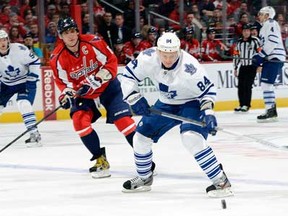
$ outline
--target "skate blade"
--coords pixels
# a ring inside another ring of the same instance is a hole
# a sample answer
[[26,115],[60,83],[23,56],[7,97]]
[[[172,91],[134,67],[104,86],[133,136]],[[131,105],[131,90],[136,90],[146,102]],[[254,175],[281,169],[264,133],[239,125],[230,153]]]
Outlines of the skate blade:
[[260,123],[267,123],[274,122],[278,122],[278,118],[276,117],[272,117],[274,118],[262,119],[257,119],[257,122]]
[[227,188],[220,190],[216,190],[210,191],[207,193],[209,197],[214,198],[220,198],[234,196],[234,194],[231,190],[231,188]]
[[93,172],[90,173],[92,177],[93,178],[97,179],[102,178],[106,178],[111,177],[111,175],[109,171],[110,170],[101,170],[103,171]]
[[28,148],[41,147],[43,146],[41,142],[32,142],[30,143],[26,143],[26,147]]
[[123,188],[122,191],[124,193],[138,193],[151,191],[151,186],[142,186],[140,187],[139,187],[135,189],[131,189],[131,190]]

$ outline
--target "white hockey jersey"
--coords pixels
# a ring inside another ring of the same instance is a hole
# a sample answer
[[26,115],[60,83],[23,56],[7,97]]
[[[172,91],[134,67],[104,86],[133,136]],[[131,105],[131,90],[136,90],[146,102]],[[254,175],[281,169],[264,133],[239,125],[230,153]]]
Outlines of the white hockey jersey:
[[261,46],[262,48],[262,53],[263,51],[267,54],[268,60],[275,58],[279,59],[281,61],[285,61],[286,57],[286,53],[284,47],[282,39],[280,27],[276,20],[270,19],[269,19],[264,22],[262,27],[260,30],[259,34]]
[[149,77],[159,91],[159,100],[164,103],[169,104],[183,104],[189,101],[196,100],[202,101],[203,100],[209,100],[214,102],[216,97],[216,93],[214,85],[209,79],[204,68],[193,56],[182,50],[181,51],[179,60],[175,68],[171,70],[164,69],[161,63],[155,47],[140,52],[138,57],[127,65],[120,80],[123,93],[124,100],[133,92],[140,92],[138,84],[147,77]]
[[35,73],[35,74],[39,74],[40,66],[40,62],[39,58],[28,49],[25,45],[18,43],[10,43],[10,47],[8,55],[3,55],[5,56],[0,55],[0,78],[1,82],[9,86],[13,86],[18,84],[25,83],[27,78],[28,74],[29,71]]

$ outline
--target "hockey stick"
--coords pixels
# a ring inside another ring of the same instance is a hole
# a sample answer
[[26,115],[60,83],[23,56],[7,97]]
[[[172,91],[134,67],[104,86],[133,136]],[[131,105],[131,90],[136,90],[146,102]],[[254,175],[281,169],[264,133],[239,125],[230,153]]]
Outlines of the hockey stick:
[[162,111],[151,108],[150,109],[151,113],[166,117],[176,120],[178,120],[184,122],[190,123],[196,125],[196,126],[205,127],[205,123],[203,122],[201,122],[188,118],[176,115]]
[[[267,146],[284,150],[288,150],[288,146],[279,146],[271,142],[267,141],[263,139],[260,139],[250,135],[246,135],[235,132],[221,128],[222,127],[217,127],[217,130],[227,134],[235,136],[241,138],[245,137],[256,142]],[[204,122],[200,122],[192,119],[176,115],[158,110],[151,108],[150,109],[151,113],[167,117],[172,119],[177,120],[184,122],[190,123],[198,126],[205,127],[205,123]]]
[[[31,130],[29,129],[28,129],[25,131],[13,140],[0,150],[0,153],[6,149],[7,148],[14,143],[23,136]],[[62,107],[61,106],[60,104],[59,106],[52,111],[48,114],[45,116],[34,125],[35,128],[38,125],[53,114]]]

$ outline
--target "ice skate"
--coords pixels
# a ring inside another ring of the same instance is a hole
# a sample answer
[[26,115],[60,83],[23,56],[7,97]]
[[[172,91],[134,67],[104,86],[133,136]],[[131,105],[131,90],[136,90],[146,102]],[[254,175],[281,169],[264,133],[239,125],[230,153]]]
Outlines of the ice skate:
[[239,106],[235,108],[234,111],[236,113],[240,113],[241,112],[241,108],[243,107]]
[[89,169],[90,175],[91,173],[92,178],[106,178],[111,176],[109,169],[110,167],[109,162],[108,162],[106,157],[105,148],[101,148],[102,154],[101,156],[96,159],[96,162],[94,166]]
[[146,179],[142,179],[139,177],[138,176],[132,179],[125,182],[124,181],[123,188],[122,192],[127,193],[133,193],[142,192],[146,192],[151,190],[151,186],[153,182],[153,174]]
[[34,132],[30,134],[30,138],[26,140],[25,141],[27,147],[41,147],[42,145],[41,140],[41,136],[39,132],[37,131],[35,132]]
[[278,116],[277,112],[276,107],[274,104],[271,108],[266,111],[267,112],[261,115],[257,116],[257,122],[261,123],[266,122],[273,122],[277,121],[277,116]]
[[240,113],[247,113],[249,111],[249,107],[244,105],[245,106],[242,106],[240,111],[242,112]]
[[[216,198],[218,198],[232,196],[234,195],[232,191],[231,190],[231,184],[226,175],[224,171],[223,170],[223,174],[221,178],[213,184],[210,186],[206,188],[206,193],[207,193],[209,197]],[[222,170],[222,166],[220,163],[221,168]]]

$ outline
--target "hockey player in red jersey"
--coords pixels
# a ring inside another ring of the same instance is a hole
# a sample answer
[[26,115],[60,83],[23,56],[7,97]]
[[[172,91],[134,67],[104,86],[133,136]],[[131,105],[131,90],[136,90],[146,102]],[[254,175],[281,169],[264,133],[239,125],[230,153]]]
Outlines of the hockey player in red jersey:
[[79,135],[86,148],[91,152],[92,156],[91,161],[96,160],[95,165],[89,170],[93,178],[101,178],[110,176],[109,168],[110,166],[107,160],[105,152],[105,148],[100,148],[100,141],[98,136],[91,124],[95,122],[101,115],[98,109],[96,100],[99,99],[101,103],[105,108],[107,112],[107,123],[114,123],[117,128],[126,138],[129,144],[132,146],[132,138],[135,132],[135,122],[131,117],[131,113],[129,107],[123,100],[119,81],[116,77],[117,69],[117,58],[105,42],[95,35],[84,34],[80,34],[76,22],[69,17],[64,19],[60,19],[58,23],[58,29],[59,35],[62,40],[55,49],[51,56],[50,63],[56,83],[61,92],[59,99],[61,106],[65,109],[70,109],[70,115],[72,119],[75,132]]

